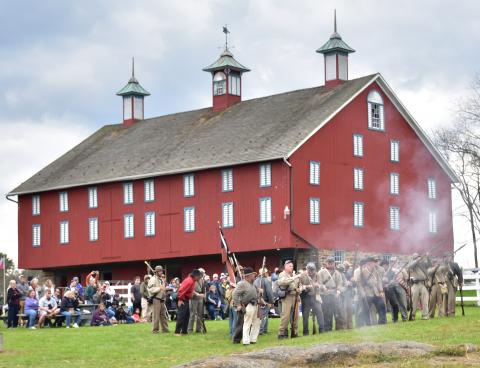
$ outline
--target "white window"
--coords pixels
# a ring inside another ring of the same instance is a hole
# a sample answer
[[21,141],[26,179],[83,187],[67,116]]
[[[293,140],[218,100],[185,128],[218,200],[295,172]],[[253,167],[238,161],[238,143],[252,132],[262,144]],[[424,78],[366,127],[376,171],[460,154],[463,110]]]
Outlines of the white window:
[[354,134],[353,137],[353,152],[354,156],[359,157],[363,157],[363,136],[359,134]]
[[336,66],[337,66],[336,54],[327,54],[326,56],[325,54],[326,72],[326,81],[334,80],[337,79],[337,70]]
[[310,184],[315,185],[319,185],[320,183],[320,163],[315,161],[310,161]]
[[98,218],[96,217],[92,217],[94,218],[89,218],[89,240],[92,241],[97,241],[98,239]]
[[184,231],[187,232],[191,232],[195,231],[195,208],[193,207],[186,207],[184,210]]
[[186,174],[188,175],[184,175],[184,197],[190,197],[194,196],[194,174]]
[[398,207],[390,207],[390,229],[393,230],[400,230],[400,211]]
[[218,72],[214,75],[213,82],[214,96],[218,95],[222,95],[226,93],[226,77],[224,73],[222,72]]
[[137,119],[143,119],[143,97],[134,96],[134,118]]
[[32,215],[40,215],[40,196],[38,195],[33,195],[32,198]]
[[132,96],[125,96],[123,97],[124,113],[124,120],[127,120],[132,119]]
[[363,227],[364,225],[364,203],[362,202],[354,202],[354,227]]
[[392,254],[390,253],[383,253],[382,256],[382,260],[384,260],[388,262],[390,262],[391,258],[392,258]]
[[151,202],[155,200],[155,194],[154,181],[153,179],[149,179],[144,181],[144,198],[145,202]]
[[233,214],[233,202],[229,202],[227,203],[223,203],[222,206],[222,219],[223,227],[233,227],[234,223]]
[[399,162],[399,141],[395,140],[391,140],[390,145],[390,149],[391,159],[389,159],[393,162]]
[[91,208],[96,208],[98,207],[98,203],[97,188],[95,187],[91,187],[89,188],[88,189],[88,207]]
[[155,212],[146,212],[145,215],[145,236],[154,236],[155,234]]
[[222,191],[224,192],[233,191],[233,170],[231,169],[224,169],[226,170],[222,170]]
[[33,247],[37,247],[41,245],[41,225],[37,224],[33,224],[35,225],[32,225],[32,243]]
[[241,95],[240,86],[240,76],[234,74],[230,74],[229,77],[229,92],[231,95],[235,95],[239,96]]
[[345,255],[346,255],[345,251],[341,250],[335,250],[334,256],[335,262],[338,266],[338,264],[342,264],[345,260]]
[[134,236],[134,215],[132,214],[127,214],[125,215],[124,216],[124,238],[133,238]]
[[397,173],[391,173],[390,176],[390,194],[393,195],[399,195],[399,174]]
[[428,181],[428,198],[431,199],[436,199],[436,183],[435,179],[431,178],[429,178]]
[[60,192],[59,195],[59,202],[60,212],[67,212],[69,208],[68,203],[68,193],[66,192]]
[[354,189],[357,190],[362,190],[364,189],[363,180],[364,173],[362,168],[354,168]]
[[131,182],[127,182],[129,183],[124,183],[124,204],[131,204],[134,202],[133,193],[133,183]]
[[272,164],[269,163],[265,164],[261,164],[260,167],[260,187],[267,187],[271,186],[271,165]]
[[265,198],[260,198],[260,224],[267,224],[272,222],[271,205],[271,198],[269,197],[263,197]]
[[384,109],[383,100],[380,94],[377,91],[373,90],[369,94],[367,99],[368,109],[368,128],[376,130],[385,130],[384,123]]
[[69,222],[67,221],[61,221],[60,224],[60,243],[63,244],[67,244],[69,241]]
[[310,198],[310,207],[309,205],[310,211],[310,223],[313,224],[319,224],[320,222],[320,199],[318,198]]
[[432,233],[437,233],[437,219],[436,212],[430,211],[429,214],[429,232]]

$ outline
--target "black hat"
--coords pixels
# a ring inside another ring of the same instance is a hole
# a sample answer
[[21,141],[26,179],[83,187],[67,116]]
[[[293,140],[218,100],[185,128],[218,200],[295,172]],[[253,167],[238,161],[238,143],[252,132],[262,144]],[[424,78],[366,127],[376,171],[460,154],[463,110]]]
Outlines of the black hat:
[[254,268],[249,267],[245,267],[243,271],[245,277],[246,276],[253,274],[258,274],[252,269]]
[[200,277],[202,276],[202,272],[198,269],[194,269],[191,273],[191,276],[194,277]]

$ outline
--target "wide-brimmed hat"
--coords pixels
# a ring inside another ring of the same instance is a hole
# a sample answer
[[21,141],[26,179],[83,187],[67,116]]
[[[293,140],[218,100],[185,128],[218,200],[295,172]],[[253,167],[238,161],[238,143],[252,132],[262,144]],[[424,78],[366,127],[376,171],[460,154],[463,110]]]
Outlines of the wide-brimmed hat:
[[333,263],[335,262],[335,258],[333,257],[328,257],[327,259],[326,257],[326,262],[329,263]]
[[252,269],[254,268],[249,267],[245,267],[243,271],[244,275],[244,276],[248,276],[254,274],[258,274]]
[[154,270],[156,272],[163,271],[163,267],[161,265],[157,265]]

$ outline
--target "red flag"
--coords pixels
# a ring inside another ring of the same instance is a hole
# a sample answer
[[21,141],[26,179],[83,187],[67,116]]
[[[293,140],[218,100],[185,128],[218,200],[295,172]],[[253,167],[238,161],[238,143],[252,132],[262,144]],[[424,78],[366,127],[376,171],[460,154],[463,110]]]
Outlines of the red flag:
[[236,258],[234,254],[230,252],[224,235],[223,231],[219,223],[219,227],[222,253],[222,263],[225,264],[230,282],[236,284],[235,273],[235,269],[239,270],[238,269],[238,262],[236,262]]

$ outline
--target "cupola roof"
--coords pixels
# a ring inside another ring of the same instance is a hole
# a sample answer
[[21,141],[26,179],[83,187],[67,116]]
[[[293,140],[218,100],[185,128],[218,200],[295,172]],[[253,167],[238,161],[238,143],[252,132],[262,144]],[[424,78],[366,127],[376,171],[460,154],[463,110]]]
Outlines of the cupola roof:
[[340,35],[337,31],[336,16],[336,10],[334,16],[334,31],[327,42],[315,51],[318,53],[326,54],[331,52],[338,51],[348,53],[352,53],[356,51],[346,44],[342,39]]
[[143,96],[148,96],[151,94],[141,86],[138,81],[135,77],[134,72],[134,59],[132,59],[132,75],[127,84],[119,91],[117,93],[118,96],[132,95]]

